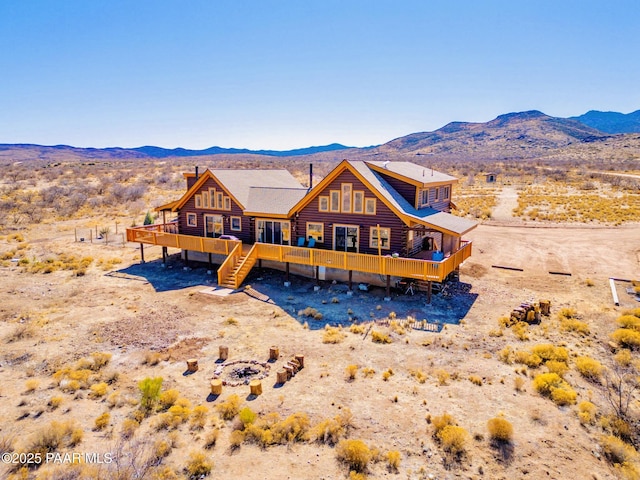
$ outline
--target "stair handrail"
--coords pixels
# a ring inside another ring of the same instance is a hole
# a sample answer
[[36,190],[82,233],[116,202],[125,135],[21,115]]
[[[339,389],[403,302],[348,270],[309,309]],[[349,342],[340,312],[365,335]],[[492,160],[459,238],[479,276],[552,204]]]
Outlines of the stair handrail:
[[[253,266],[257,262],[258,257],[257,243],[253,245],[244,258],[237,266],[236,274],[234,279],[235,283],[235,288],[238,288],[244,280]],[[244,273],[243,271],[247,265],[248,267]]]
[[233,269],[236,265],[237,259],[239,258],[242,251],[242,242],[236,244],[222,264],[220,266],[217,273],[218,275],[218,285],[222,285],[227,276]]

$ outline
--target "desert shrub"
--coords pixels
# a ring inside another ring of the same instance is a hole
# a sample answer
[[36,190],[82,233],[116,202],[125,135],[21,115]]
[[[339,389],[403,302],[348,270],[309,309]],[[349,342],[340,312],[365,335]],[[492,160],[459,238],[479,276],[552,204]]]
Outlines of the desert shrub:
[[464,454],[466,445],[470,437],[467,431],[462,427],[451,425],[447,425],[438,433],[437,437],[441,443],[443,449],[448,453],[455,456],[460,456]]
[[366,367],[361,370],[361,371],[365,378],[367,378],[372,376],[375,374],[375,370],[372,368],[370,367]]
[[205,437],[204,448],[206,449],[210,449],[214,448],[216,444],[219,437],[219,432],[221,431],[217,428],[215,428],[211,430],[211,431],[207,433]]
[[438,385],[442,386],[447,385],[449,380],[451,377],[449,373],[446,370],[442,369],[438,369],[435,373],[438,381]]
[[512,364],[514,360],[514,351],[512,347],[510,346],[506,346],[498,352],[498,359],[502,362],[508,365]]
[[399,335],[405,335],[406,331],[404,327],[399,322],[395,320],[391,320],[389,325],[391,330],[395,333]]
[[558,316],[562,319],[566,319],[575,318],[577,315],[577,310],[573,308],[565,308],[567,307],[563,308],[558,312]]
[[511,329],[512,333],[521,341],[525,341],[529,340],[529,325],[525,322],[520,321],[513,325]]
[[336,416],[336,417],[323,420],[314,426],[311,430],[311,436],[316,442],[329,445],[335,445],[346,433],[346,427],[341,416]]
[[573,404],[576,402],[577,394],[566,381],[561,378],[557,373],[544,373],[537,375],[534,379],[534,386],[539,393],[552,399],[558,406]]
[[239,411],[238,417],[244,426],[251,424],[256,420],[256,414],[248,407],[246,407]]
[[630,349],[621,349],[615,354],[614,359],[616,363],[620,366],[624,367],[628,367],[631,363],[633,359]]
[[91,354],[91,358],[92,362],[90,368],[95,371],[99,371],[100,370],[109,363],[112,357],[112,354],[108,352],[95,352]]
[[401,454],[399,451],[394,450],[387,452],[386,457],[386,458],[389,469],[393,471],[397,472],[400,465],[401,459]]
[[32,393],[38,388],[39,384],[39,380],[32,378],[33,379],[28,379],[25,383],[25,392],[28,393]]
[[127,439],[131,438],[139,427],[140,423],[134,419],[130,418],[125,418],[122,423],[121,428],[121,436],[123,439]]
[[144,357],[144,358],[142,363],[146,365],[153,366],[157,365],[162,359],[162,355],[158,352],[154,351],[146,351]]
[[617,323],[620,328],[631,329],[631,330],[640,331],[640,318],[634,315],[622,315],[617,319]]
[[61,448],[66,448],[78,445],[82,440],[84,433],[82,429],[77,422],[71,420],[63,422],[52,421],[49,425],[42,428],[33,434],[27,449],[28,452],[44,454],[54,452]]
[[583,336],[588,336],[590,333],[590,329],[587,323],[576,319],[565,319],[561,321],[561,329],[564,331],[577,333]]
[[191,413],[191,417],[190,424],[192,430],[201,430],[205,427],[207,419],[207,415],[209,411],[208,407],[204,405],[197,405]]
[[519,377],[515,377],[514,382],[514,387],[516,391],[521,392],[524,390],[525,380],[521,377],[517,376]]
[[516,363],[523,364],[531,368],[536,368],[542,363],[542,359],[536,354],[530,352],[524,351],[516,351],[514,354],[514,362]]
[[393,369],[389,368],[382,373],[382,377],[383,381],[388,381],[390,377],[394,375]]
[[618,437],[611,435],[606,435],[601,438],[600,443],[604,455],[612,464],[617,465],[629,464],[635,462],[638,458],[638,453],[632,445],[626,443]]
[[355,380],[357,373],[358,369],[358,365],[353,364],[346,366],[345,372],[348,380],[351,381]]
[[569,369],[568,365],[564,362],[552,360],[545,362],[545,366],[550,373],[555,373],[561,377],[564,377],[564,375]]
[[109,424],[110,420],[110,416],[109,412],[104,412],[104,413],[100,415],[96,418],[94,422],[94,426],[95,430],[100,431],[107,427]]
[[231,420],[239,413],[241,400],[237,394],[232,394],[223,402],[217,405],[216,408],[218,412],[224,420]]
[[208,459],[206,454],[202,452],[190,452],[189,459],[184,469],[186,474],[189,479],[200,479],[209,475],[213,467],[213,462],[209,459]]
[[439,416],[431,417],[431,423],[434,430],[433,434],[434,438],[437,438],[440,432],[447,426],[452,425],[456,425],[454,418],[446,412]]
[[277,443],[289,443],[305,440],[310,426],[310,422],[308,416],[304,413],[297,412],[289,416],[283,420],[273,424],[271,430]]
[[531,353],[538,355],[544,362],[552,360],[553,361],[567,362],[569,358],[568,351],[563,347],[557,347],[551,344],[540,344],[534,345],[531,349]]
[[580,423],[584,425],[589,424],[591,425],[595,423],[597,411],[597,407],[591,402],[587,401],[583,401],[578,404],[578,416]]
[[365,331],[365,325],[361,324],[357,324],[353,323],[355,324],[350,325],[349,330],[351,333],[358,334],[363,334]]
[[48,404],[48,406],[52,408],[51,409],[55,410],[56,409],[63,403],[64,399],[62,396],[53,396],[49,399]]
[[381,332],[374,330],[371,331],[372,342],[376,343],[387,344],[391,343],[391,338],[387,335]]
[[140,406],[144,411],[149,412],[156,408],[159,400],[163,381],[163,377],[158,377],[152,378],[148,377],[138,382],[138,387],[141,393]]
[[161,393],[158,399],[158,409],[165,411],[175,404],[179,397],[179,391],[176,389],[170,389]]
[[640,345],[640,332],[633,330],[624,328],[620,328],[615,331],[610,335],[613,340],[624,347],[632,350],[637,349]]
[[107,392],[108,386],[108,384],[104,382],[102,382],[91,385],[90,389],[91,391],[90,396],[94,398],[99,398],[105,396]]
[[341,343],[347,335],[342,331],[342,328],[338,327],[333,327],[326,324],[323,334],[322,342],[326,344],[334,344]]
[[410,375],[418,381],[418,383],[423,384],[426,382],[427,376],[422,370],[418,369],[417,370],[413,369],[411,370],[410,371]]
[[599,381],[604,369],[602,365],[599,361],[587,356],[580,356],[575,359],[575,364],[578,371],[583,377],[593,381]]
[[317,309],[310,307],[306,307],[305,309],[298,311],[298,316],[308,317],[313,318],[316,320],[320,320],[323,318],[323,314],[318,311]]
[[349,468],[357,472],[362,472],[366,469],[367,465],[372,458],[372,453],[370,449],[362,440],[352,439],[341,440],[336,447],[336,455],[339,461],[343,462],[349,466]]
[[511,423],[507,420],[501,417],[497,417],[490,419],[487,423],[487,427],[491,441],[501,443],[507,443],[512,441],[513,437],[513,427]]
[[481,377],[473,375],[472,375],[468,377],[469,381],[475,385],[480,386],[484,385],[483,384],[483,381]]

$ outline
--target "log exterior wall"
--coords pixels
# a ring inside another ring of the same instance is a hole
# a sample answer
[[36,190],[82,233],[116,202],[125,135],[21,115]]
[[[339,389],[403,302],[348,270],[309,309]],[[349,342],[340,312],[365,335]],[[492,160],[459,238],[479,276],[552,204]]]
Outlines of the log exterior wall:
[[[370,248],[370,229],[379,224],[381,228],[390,228],[390,248],[381,249],[382,255],[389,255],[396,252],[402,254],[405,248],[406,234],[403,230],[404,223],[354,175],[350,171],[346,170],[335,179],[306,206],[301,210],[296,218],[292,219],[292,225],[295,225],[295,229],[292,233],[292,241],[294,245],[298,237],[307,237],[306,230],[307,222],[318,223],[324,223],[323,243],[317,243],[315,248],[319,248],[332,250],[334,242],[334,225],[359,225],[359,244],[358,253],[378,255],[378,248]],[[329,196],[331,190],[340,190],[343,183],[352,183],[352,191],[365,191],[365,198],[376,198],[376,215],[334,212],[319,212],[319,196]]]

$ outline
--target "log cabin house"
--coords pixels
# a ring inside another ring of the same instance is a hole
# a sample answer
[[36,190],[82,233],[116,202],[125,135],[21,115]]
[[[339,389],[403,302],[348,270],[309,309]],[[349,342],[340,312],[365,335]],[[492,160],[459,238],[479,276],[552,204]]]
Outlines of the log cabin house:
[[[462,236],[476,227],[476,222],[450,214],[452,203],[451,194],[456,178],[410,162],[348,161],[344,160],[313,188],[304,188],[287,170],[229,170],[217,169],[185,174],[188,189],[180,199],[155,209],[162,213],[162,224],[127,229],[127,240],[141,243],[141,255],[144,262],[143,244],[163,246],[163,261],[168,247],[181,248],[187,262],[190,257],[220,263],[217,284],[237,289],[257,262],[282,269],[319,279],[348,279],[350,289],[354,278],[385,279],[388,292],[392,277],[420,282],[430,293],[432,282],[444,282],[471,253],[471,242],[462,240]],[[166,222],[166,213],[177,214],[177,221]]]

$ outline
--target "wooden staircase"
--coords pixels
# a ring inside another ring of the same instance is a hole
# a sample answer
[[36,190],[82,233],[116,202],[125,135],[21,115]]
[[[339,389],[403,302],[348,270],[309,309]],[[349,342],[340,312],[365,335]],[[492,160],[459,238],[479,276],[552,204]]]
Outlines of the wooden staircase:
[[237,289],[241,284],[257,261],[257,252],[254,246],[244,254],[240,246],[239,252],[235,250],[227,258],[222,265],[226,268],[219,270],[218,286],[233,289]]

